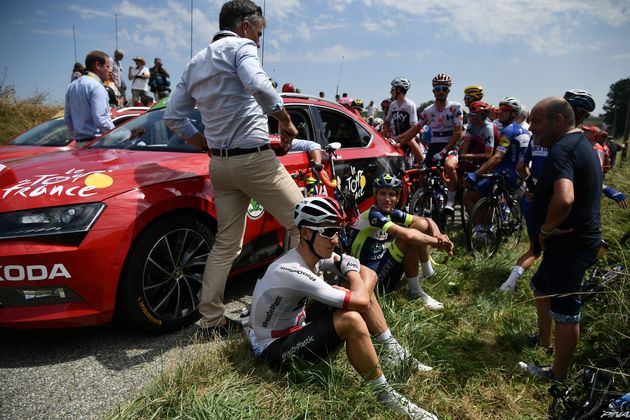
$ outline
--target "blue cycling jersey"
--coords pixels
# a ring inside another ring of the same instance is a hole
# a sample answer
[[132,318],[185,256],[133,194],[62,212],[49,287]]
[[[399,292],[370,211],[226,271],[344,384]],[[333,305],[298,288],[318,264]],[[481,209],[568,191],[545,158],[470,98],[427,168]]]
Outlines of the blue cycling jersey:
[[534,138],[532,137],[529,142],[527,148],[520,158],[520,161],[527,166],[531,163],[530,172],[532,176],[536,181],[540,178],[545,160],[548,154],[548,149],[539,145],[534,145]]
[[525,150],[529,144],[530,136],[529,132],[517,123],[512,123],[501,130],[501,136],[496,150],[503,152],[505,155],[495,170],[495,172],[505,170],[515,171],[518,162],[521,155]]

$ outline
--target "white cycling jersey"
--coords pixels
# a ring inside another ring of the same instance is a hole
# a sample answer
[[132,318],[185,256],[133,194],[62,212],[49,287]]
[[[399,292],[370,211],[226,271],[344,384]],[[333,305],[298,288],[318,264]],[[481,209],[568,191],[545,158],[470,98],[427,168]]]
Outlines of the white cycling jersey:
[[[351,292],[334,288],[323,280],[321,276],[311,271],[296,249],[292,249],[270,265],[262,278],[258,280],[253,292],[251,310],[249,322],[253,330],[261,352],[275,340],[300,330],[305,324],[305,308],[309,298],[330,306],[342,309],[346,309],[349,303]],[[331,258],[319,261],[316,266],[316,272],[327,271],[341,275],[334,262],[335,253]]]
[[392,100],[386,119],[386,123],[390,126],[393,136],[400,135],[417,123],[417,114],[415,102],[407,98],[405,98],[400,104],[398,100]]
[[463,116],[462,105],[457,102],[447,102],[443,110],[437,110],[436,104],[432,104],[423,110],[418,120],[417,125],[422,126],[426,124],[430,126],[431,130],[431,135],[430,144],[444,144],[448,143],[452,136],[454,131],[454,127],[463,127]]

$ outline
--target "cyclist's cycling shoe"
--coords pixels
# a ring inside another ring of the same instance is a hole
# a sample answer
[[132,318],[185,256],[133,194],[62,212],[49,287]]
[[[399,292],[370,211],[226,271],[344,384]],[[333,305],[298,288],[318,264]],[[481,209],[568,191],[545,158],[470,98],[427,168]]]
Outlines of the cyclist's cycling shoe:
[[399,345],[386,349],[380,360],[385,364],[393,368],[398,368],[402,366],[406,366],[413,372],[428,372],[433,370],[433,368],[420,362],[411,355],[406,349]]
[[518,363],[518,367],[522,370],[536,377],[547,381],[554,382],[562,382],[555,377],[551,369],[551,366],[540,366],[532,364],[528,364],[522,361]]
[[448,203],[444,206],[443,210],[447,212],[453,214],[455,210],[454,209],[454,204],[448,204]]
[[443,310],[444,306],[441,302],[437,301],[421,289],[417,292],[411,292],[409,295],[411,299],[416,299],[421,298],[424,302],[425,306],[430,310],[437,311]]
[[391,409],[398,414],[414,420],[437,420],[438,418],[434,415],[418,406],[396,391],[388,384],[383,384],[377,392],[379,402],[380,402],[385,406]]

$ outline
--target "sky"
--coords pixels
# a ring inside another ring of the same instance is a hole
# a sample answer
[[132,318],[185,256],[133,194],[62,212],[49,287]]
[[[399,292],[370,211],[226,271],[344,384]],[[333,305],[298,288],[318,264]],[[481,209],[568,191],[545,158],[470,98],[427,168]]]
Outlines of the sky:
[[[305,94],[317,95],[320,90],[331,100],[337,92],[378,104],[389,96],[390,80],[400,76],[408,78],[412,86],[407,96],[418,104],[432,99],[431,80],[437,73],[447,73],[454,79],[449,100],[462,102],[464,88],[469,85],[482,85],[486,93],[485,100],[496,105],[504,96],[514,96],[530,107],[546,96],[562,95],[567,89],[578,88],[590,91],[596,100],[595,114],[600,113],[611,84],[630,75],[630,0],[340,0],[265,0],[257,3],[264,7],[267,23],[260,55],[266,72],[281,84],[291,82]],[[175,85],[191,55],[191,3],[192,7],[192,53],[204,48],[218,28],[218,16],[223,0],[148,0],[93,2],[70,0],[0,0],[0,84],[15,87],[18,97],[25,98],[36,92],[46,92],[48,102],[62,104],[75,60],[83,62],[88,51],[97,49],[112,55],[117,45],[124,53],[124,69],[133,63],[131,58],[141,54],[151,66],[155,57],[161,58]]]

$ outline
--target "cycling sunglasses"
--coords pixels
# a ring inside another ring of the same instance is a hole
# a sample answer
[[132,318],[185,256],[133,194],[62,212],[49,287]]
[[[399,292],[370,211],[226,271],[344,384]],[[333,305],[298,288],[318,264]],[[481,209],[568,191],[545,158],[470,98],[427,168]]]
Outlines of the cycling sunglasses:
[[436,85],[438,86],[434,86],[433,89],[436,92],[445,92],[450,90],[450,87],[443,85]]
[[334,226],[330,227],[312,226],[303,226],[310,230],[316,231],[323,237],[330,240],[334,239],[339,235],[341,228],[342,227]]

